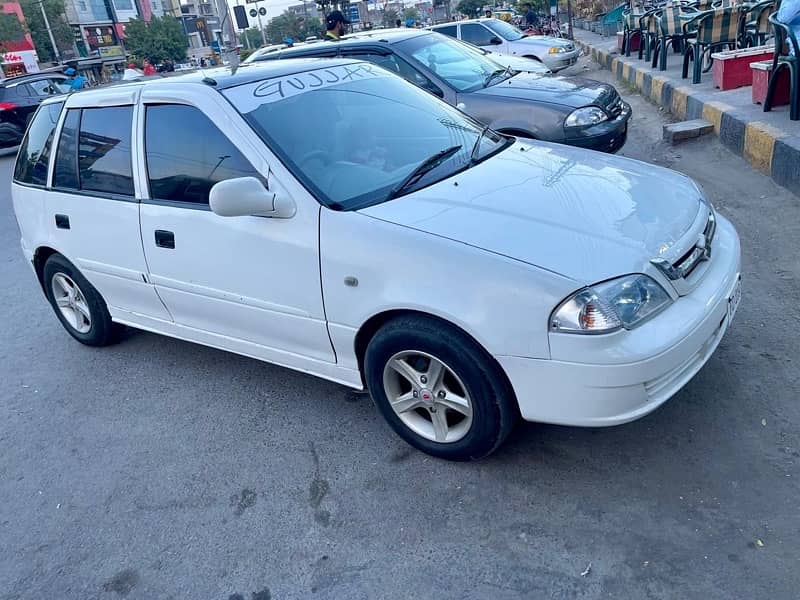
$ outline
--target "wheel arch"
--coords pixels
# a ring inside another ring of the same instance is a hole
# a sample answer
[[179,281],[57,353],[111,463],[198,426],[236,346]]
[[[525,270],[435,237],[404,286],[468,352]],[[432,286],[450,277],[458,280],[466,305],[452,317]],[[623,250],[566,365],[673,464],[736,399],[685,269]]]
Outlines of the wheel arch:
[[375,314],[365,321],[358,330],[354,338],[354,348],[361,377],[366,389],[366,382],[364,370],[364,362],[367,348],[372,338],[386,323],[401,317],[417,317],[437,322],[443,326],[456,329],[474,343],[480,350],[502,379],[504,384],[513,398],[518,407],[518,404],[514,390],[509,378],[502,366],[478,339],[463,327],[446,318],[432,313],[414,309],[389,309]]
[[42,245],[36,248],[33,257],[33,265],[39,282],[43,292],[45,291],[44,282],[44,265],[51,256],[55,254],[60,254],[59,252],[51,247]]

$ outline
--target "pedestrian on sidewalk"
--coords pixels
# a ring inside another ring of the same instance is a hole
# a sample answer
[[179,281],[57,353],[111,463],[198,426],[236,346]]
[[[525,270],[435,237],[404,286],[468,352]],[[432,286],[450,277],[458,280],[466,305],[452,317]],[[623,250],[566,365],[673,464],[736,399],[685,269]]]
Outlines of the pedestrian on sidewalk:
[[345,18],[342,12],[338,10],[334,10],[329,13],[326,18],[326,30],[325,39],[328,41],[339,41],[344,33],[345,31],[345,25],[349,25],[350,21]]

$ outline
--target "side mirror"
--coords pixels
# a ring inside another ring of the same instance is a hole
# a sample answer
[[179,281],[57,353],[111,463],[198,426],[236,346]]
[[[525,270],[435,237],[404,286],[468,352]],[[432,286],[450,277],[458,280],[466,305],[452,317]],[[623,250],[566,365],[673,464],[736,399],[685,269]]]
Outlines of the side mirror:
[[493,36],[490,40],[490,44],[495,45],[500,45],[503,43],[501,39],[499,37],[495,36]]
[[209,197],[210,207],[215,214],[225,217],[246,216],[259,216],[277,218],[291,218],[296,212],[295,202],[288,196],[269,191],[260,180],[254,177],[240,177],[219,182],[211,188]]

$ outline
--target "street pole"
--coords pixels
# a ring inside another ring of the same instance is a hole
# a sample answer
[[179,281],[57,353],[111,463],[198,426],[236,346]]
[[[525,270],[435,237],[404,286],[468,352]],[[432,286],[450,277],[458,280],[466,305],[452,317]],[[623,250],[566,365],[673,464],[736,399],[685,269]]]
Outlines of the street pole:
[[570,40],[574,40],[573,33],[573,24],[572,13],[571,0],[567,0],[567,7],[568,29],[568,36]]
[[262,23],[260,10],[258,7],[258,3],[256,3],[256,9],[257,11],[259,28],[261,33],[262,40],[262,44],[266,47],[266,38]]
[[60,65],[61,61],[61,56],[53,35],[46,12],[44,6],[44,2],[42,1],[37,3],[41,6],[40,7],[46,28],[51,42],[56,60]]

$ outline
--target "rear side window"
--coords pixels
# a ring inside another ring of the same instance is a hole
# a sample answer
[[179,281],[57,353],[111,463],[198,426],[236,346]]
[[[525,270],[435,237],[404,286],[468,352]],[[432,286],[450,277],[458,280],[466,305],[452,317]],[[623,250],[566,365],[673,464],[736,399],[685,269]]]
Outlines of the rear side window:
[[491,39],[496,35],[482,25],[475,23],[461,24],[461,32],[462,40],[473,44],[477,46],[487,46],[491,44]]
[[20,149],[14,173],[14,180],[18,182],[33,185],[45,186],[47,182],[47,173],[52,144],[56,125],[64,103],[53,103],[40,108],[34,117]]
[[78,130],[80,125],[80,110],[68,110],[63,124],[56,154],[53,184],[54,188],[79,189],[80,185],[78,176],[77,149]]
[[151,105],[146,108],[145,139],[146,160],[151,199],[197,204],[208,204],[210,188],[217,182],[233,178],[249,176],[263,179],[236,147],[203,112],[194,107],[183,105]]
[[448,25],[434,28],[434,31],[457,39],[457,25]]
[[78,151],[78,162],[81,190],[129,196],[134,196],[132,169],[131,144],[132,114],[133,110],[131,106],[84,109],[81,116]]

